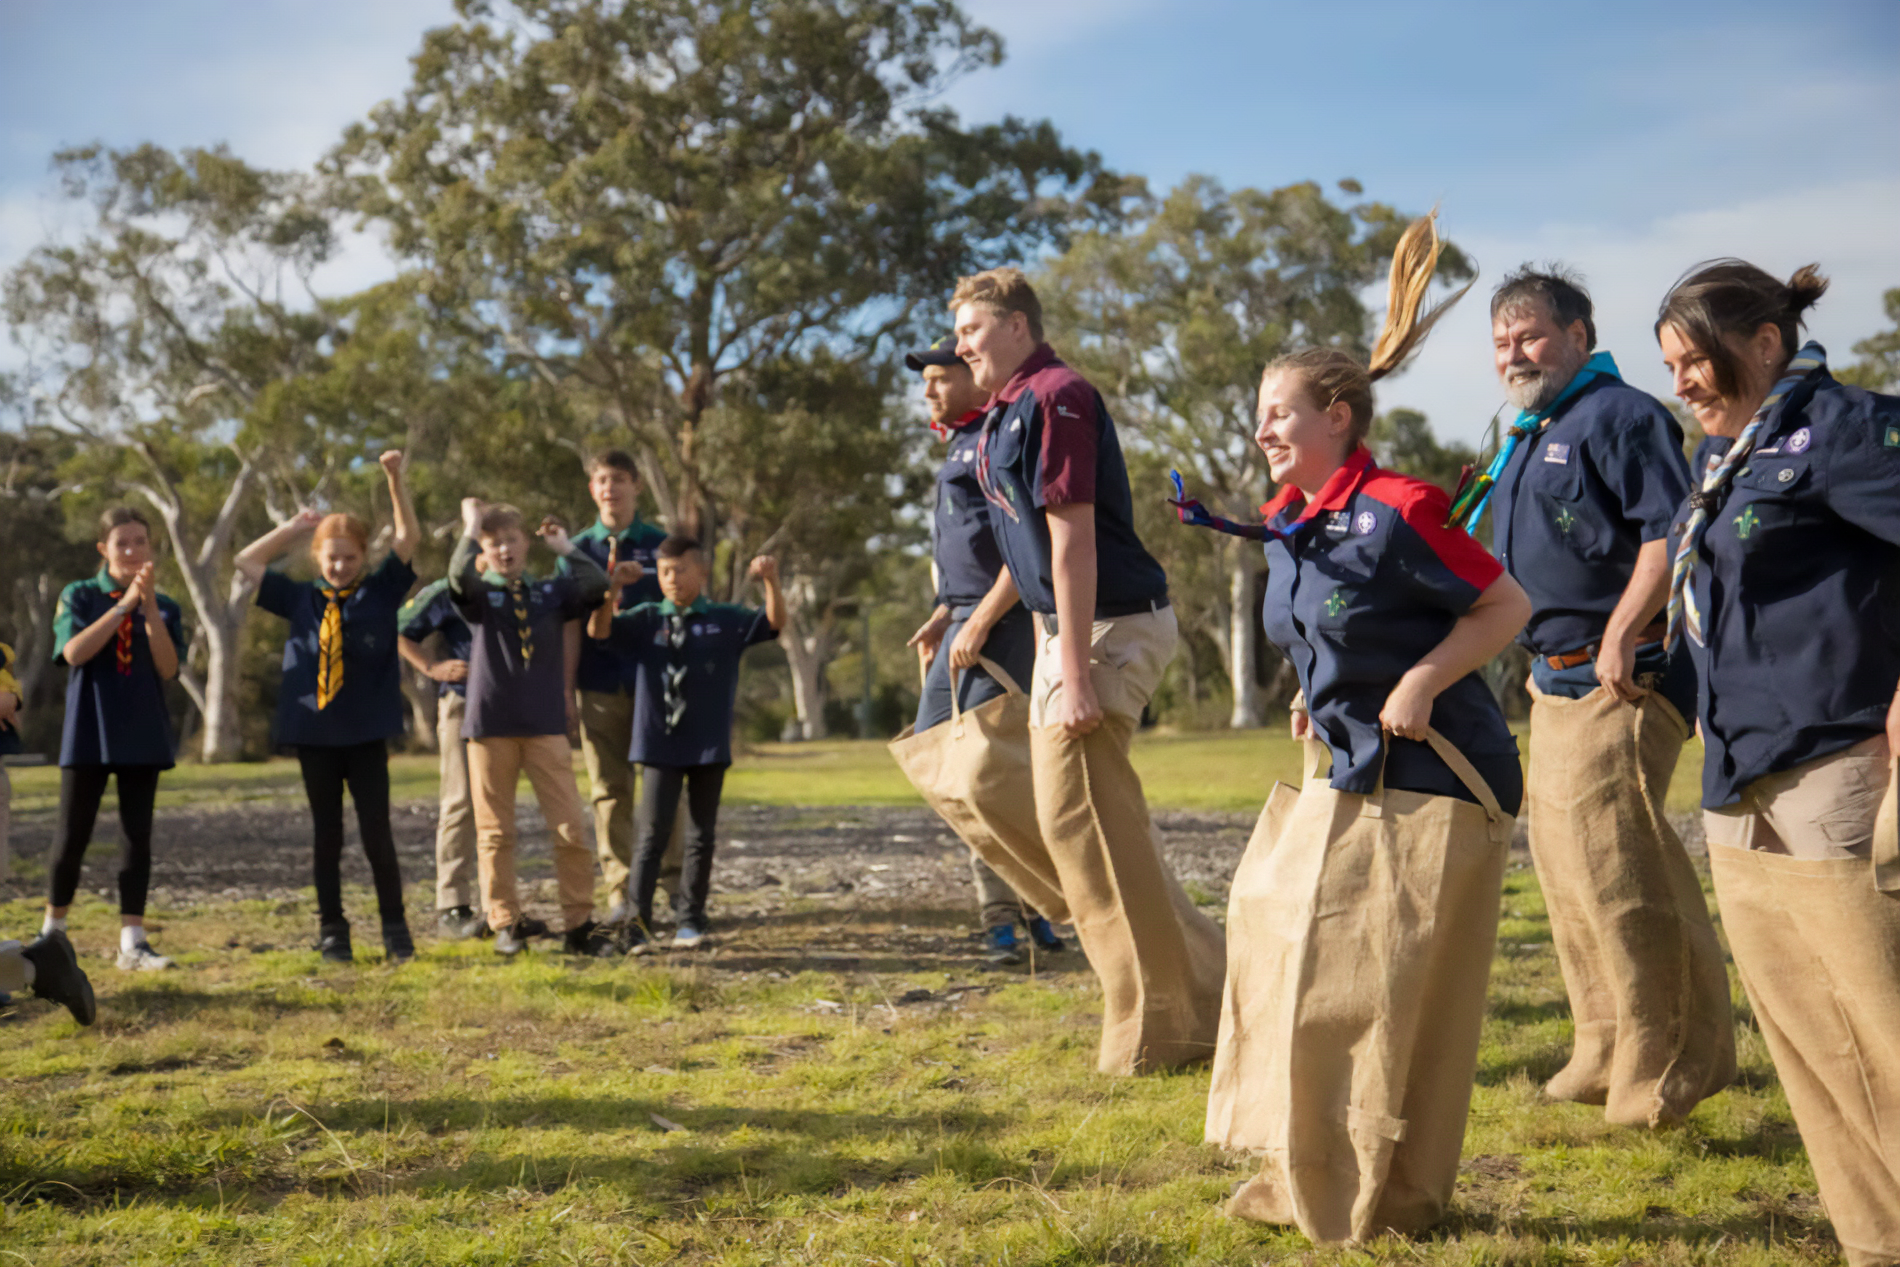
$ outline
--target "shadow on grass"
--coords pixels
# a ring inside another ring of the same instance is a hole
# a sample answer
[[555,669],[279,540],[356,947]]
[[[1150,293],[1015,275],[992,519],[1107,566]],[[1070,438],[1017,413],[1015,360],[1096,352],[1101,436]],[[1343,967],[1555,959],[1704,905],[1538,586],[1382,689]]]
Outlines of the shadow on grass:
[[1787,1247],[1791,1242],[1817,1257],[1836,1258],[1841,1251],[1830,1224],[1816,1202],[1811,1208],[1791,1209],[1784,1204],[1757,1201],[1757,1212],[1722,1217],[1689,1218],[1663,1205],[1651,1205],[1642,1216],[1615,1218],[1538,1217],[1501,1219],[1489,1214],[1455,1208],[1450,1218],[1431,1231],[1432,1238],[1454,1239],[1467,1235],[1510,1235],[1533,1238],[1549,1246],[1562,1245],[1585,1251],[1590,1242],[1601,1242],[1628,1252],[1632,1242],[1667,1242],[1689,1250],[1706,1253],[1719,1246]]

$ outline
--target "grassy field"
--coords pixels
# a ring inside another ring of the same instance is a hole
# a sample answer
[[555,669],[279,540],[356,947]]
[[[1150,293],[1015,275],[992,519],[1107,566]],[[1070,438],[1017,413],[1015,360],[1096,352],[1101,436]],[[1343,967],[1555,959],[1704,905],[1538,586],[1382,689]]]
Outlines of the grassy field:
[[[1146,733],[1137,738],[1133,756],[1152,805],[1163,808],[1256,811],[1276,779],[1298,783],[1301,767],[1300,747],[1277,730],[1244,732]],[[738,757],[725,785],[728,800],[790,805],[893,805],[919,802],[880,742],[832,740],[811,743],[754,745]],[[166,775],[161,784],[160,806],[256,799],[296,799],[302,795],[296,763],[278,758],[269,762],[220,766],[185,765]],[[57,806],[59,775],[54,767],[13,769],[15,812],[49,811]],[[392,758],[392,796],[397,800],[433,798],[436,786],[436,758],[428,754]],[[1696,804],[1701,755],[1700,742],[1690,741],[1668,798],[1671,809],[1688,810]],[[584,780],[576,753],[576,773]]]
[[[413,965],[319,968],[306,943],[307,905],[239,900],[153,913],[184,970],[131,980],[100,967],[102,1017],[90,1031],[33,1002],[0,1027],[0,1261],[36,1264],[1016,1264],[1485,1263],[1823,1263],[1837,1258],[1783,1096],[1738,992],[1743,1079],[1678,1128],[1652,1134],[1607,1126],[1596,1109],[1539,1103],[1536,1087],[1564,1061],[1570,1028],[1534,876],[1521,865],[1510,871],[1463,1174],[1452,1218],[1429,1237],[1318,1251],[1296,1233],[1223,1220],[1219,1204],[1247,1166],[1199,1143],[1206,1071],[1118,1081],[1093,1072],[1099,992],[1074,955],[1003,973],[972,965],[963,909],[873,908],[848,897],[800,899],[771,920],[733,910],[716,953],[582,964],[542,951],[504,965],[483,945],[428,944]],[[1252,807],[1226,784],[1291,757],[1284,743],[1158,736],[1142,741],[1141,765],[1159,804]],[[856,804],[892,787],[863,746],[830,745],[748,758],[740,795],[810,805],[839,788]],[[105,902],[83,895],[74,926],[93,943],[113,921]],[[0,929],[30,928],[37,903],[0,903]],[[246,795],[285,795],[281,766],[279,775],[245,782]],[[175,777],[172,795],[193,796],[203,770]]]

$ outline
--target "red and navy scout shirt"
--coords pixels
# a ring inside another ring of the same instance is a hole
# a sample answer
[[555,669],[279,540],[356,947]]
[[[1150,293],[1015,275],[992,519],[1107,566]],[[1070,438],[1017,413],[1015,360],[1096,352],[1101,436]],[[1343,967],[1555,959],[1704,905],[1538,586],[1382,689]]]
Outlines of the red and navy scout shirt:
[[979,455],[979,478],[994,511],[991,520],[1001,552],[1026,608],[1047,615],[1056,611],[1047,509],[1086,503],[1093,504],[1097,555],[1097,617],[1107,619],[1166,606],[1166,574],[1136,536],[1128,477],[1115,426],[1099,393],[1042,343],[991,402],[984,424]]
[[[1712,509],[1690,575],[1703,615],[1703,640],[1684,635],[1699,677],[1699,713],[1704,741],[1703,806],[1712,809],[1735,803],[1751,781],[1835,753],[1882,733],[1900,675],[1900,399],[1842,385],[1819,367],[1790,391],[1760,428],[1756,447]],[[1733,442],[1712,436],[1699,448],[1693,468],[1698,477]]]
[[[1266,542],[1269,571],[1264,613],[1265,632],[1296,667],[1316,734],[1333,753],[1332,788],[1367,795],[1377,786],[1383,756],[1386,786],[1473,801],[1462,783],[1425,742],[1386,737],[1378,717],[1400,677],[1436,646],[1504,569],[1462,529],[1444,527],[1450,502],[1443,490],[1427,482],[1380,469],[1363,446],[1329,479],[1311,505],[1291,486],[1262,509],[1268,526],[1288,536]],[[1435,701],[1430,723],[1478,768],[1507,812],[1515,812],[1523,792],[1516,743],[1490,690],[1475,671],[1449,686]]]
[[986,596],[1004,566],[992,524],[992,510],[978,478],[978,449],[984,412],[978,409],[950,423],[947,450],[936,476],[936,498],[931,529],[933,557],[937,574],[937,602],[955,609],[975,605]]

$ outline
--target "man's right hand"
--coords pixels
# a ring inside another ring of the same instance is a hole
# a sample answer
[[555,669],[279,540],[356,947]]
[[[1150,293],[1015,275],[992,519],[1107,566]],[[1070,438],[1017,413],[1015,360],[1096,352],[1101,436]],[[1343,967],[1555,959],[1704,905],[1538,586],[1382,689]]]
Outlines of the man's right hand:
[[431,679],[440,683],[457,683],[466,681],[468,676],[468,665],[466,661],[458,659],[446,659],[438,661],[431,665],[427,672]]
[[949,607],[939,606],[907,642],[906,646],[917,648],[922,659],[927,663],[934,659],[944,635],[951,623],[951,615]]
[[1290,723],[1291,737],[1298,742],[1310,738],[1313,734],[1310,713],[1304,710],[1295,709],[1290,712]]
[[482,515],[485,509],[485,504],[480,498],[468,497],[462,500],[461,507],[465,537],[477,537]]

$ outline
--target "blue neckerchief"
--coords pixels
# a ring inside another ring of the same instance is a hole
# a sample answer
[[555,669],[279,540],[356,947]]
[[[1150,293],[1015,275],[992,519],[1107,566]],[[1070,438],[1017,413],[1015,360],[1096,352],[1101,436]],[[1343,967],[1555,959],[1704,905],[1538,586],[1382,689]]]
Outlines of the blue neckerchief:
[[1573,398],[1598,377],[1605,376],[1621,381],[1620,373],[1609,351],[1600,351],[1591,356],[1556,398],[1541,410],[1521,412],[1511,425],[1499,450],[1485,473],[1487,488],[1463,525],[1468,531],[1475,529],[1490,501],[1490,494],[1521,441],[1541,430],[1558,408]]

